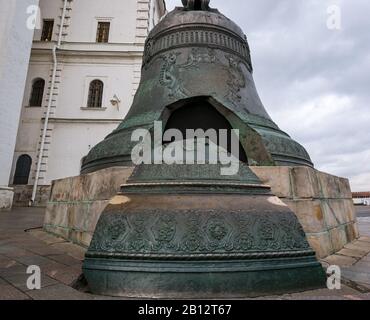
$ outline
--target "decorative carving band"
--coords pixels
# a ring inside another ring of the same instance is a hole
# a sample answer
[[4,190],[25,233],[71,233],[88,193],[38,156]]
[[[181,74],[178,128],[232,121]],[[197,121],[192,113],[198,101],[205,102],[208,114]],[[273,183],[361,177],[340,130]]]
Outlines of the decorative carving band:
[[311,250],[304,250],[300,251],[269,252],[237,254],[227,253],[229,254],[194,254],[190,255],[182,254],[184,255],[168,254],[139,254],[117,253],[112,254],[104,252],[88,252],[85,257],[94,258],[120,258],[136,260],[149,260],[174,261],[179,260],[177,261],[206,260],[228,260],[232,259],[239,260],[241,259],[246,260],[273,259],[284,258],[293,258],[315,256],[315,252]]
[[123,209],[103,213],[97,226],[89,251],[89,256],[114,255],[126,256],[128,258],[161,257],[165,259],[192,259],[201,258],[210,259],[214,257],[221,258],[241,257],[248,258],[282,256],[300,256],[312,253],[301,226],[294,214],[288,211],[279,213],[267,210],[260,212],[249,210],[248,214],[243,211],[199,210],[175,210],[174,212],[162,210],[141,210],[137,212],[127,212]]
[[189,29],[179,30],[160,35],[154,38],[149,38],[146,44],[144,53],[143,66],[147,65],[151,61],[153,57],[162,52],[182,47],[189,47],[200,46],[212,48],[218,48],[235,54],[245,60],[251,72],[252,71],[252,67],[250,55],[250,50],[247,41],[230,33],[224,31],[212,29],[203,29],[197,26],[197,29]]

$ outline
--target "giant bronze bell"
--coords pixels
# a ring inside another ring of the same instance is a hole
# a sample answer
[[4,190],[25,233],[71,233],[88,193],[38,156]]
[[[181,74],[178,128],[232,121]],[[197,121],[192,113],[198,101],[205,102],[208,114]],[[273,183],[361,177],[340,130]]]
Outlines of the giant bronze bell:
[[202,298],[253,297],[268,294],[277,294],[318,288],[325,284],[325,274],[308,243],[304,232],[295,214],[272,193],[269,186],[263,185],[247,165],[313,165],[305,149],[279,129],[268,116],[257,94],[252,77],[252,67],[248,44],[241,29],[218,11],[209,7],[209,1],[183,0],[184,7],[173,10],[151,32],[146,42],[141,83],[128,116],[114,132],[92,150],[83,163],[83,172],[89,172],[116,165],[131,165],[131,151],[135,143],[131,142],[131,133],[138,128],[153,129],[154,121],[161,120],[166,129],[178,129],[184,133],[187,129],[240,129],[239,172],[231,176],[220,175],[221,164],[143,164],[136,167],[131,177],[101,215],[84,262],[83,270],[92,292],[105,295],[133,297]]
[[[185,8],[177,8],[166,16],[152,31],[146,41],[141,81],[132,106],[127,116],[120,126],[103,141],[92,149],[83,162],[82,174],[113,166],[131,166],[131,151],[134,144],[131,140],[132,132],[138,127],[152,129],[154,121],[160,120],[166,123],[171,115],[177,110],[192,105],[192,99],[200,97],[204,104],[210,105],[220,113],[232,127],[240,130],[240,142],[248,158],[248,165],[298,165],[313,166],[309,156],[305,149],[278,128],[268,115],[257,93],[252,75],[253,70],[248,42],[243,32],[236,24],[214,9],[210,9],[207,1],[184,0]],[[181,115],[183,126],[192,125],[192,119],[199,117],[207,118],[203,112],[179,111],[186,114],[185,118]]]

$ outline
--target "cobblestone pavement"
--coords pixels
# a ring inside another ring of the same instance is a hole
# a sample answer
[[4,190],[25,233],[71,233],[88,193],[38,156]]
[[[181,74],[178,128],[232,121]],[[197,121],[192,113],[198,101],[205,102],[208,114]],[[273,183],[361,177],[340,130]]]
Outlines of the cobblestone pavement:
[[[109,297],[97,296],[81,292],[72,288],[72,284],[81,274],[81,268],[85,249],[43,232],[41,228],[45,210],[41,208],[15,208],[10,212],[0,212],[0,300],[5,299],[27,300],[31,299],[50,300],[86,300],[113,299]],[[336,255],[328,258],[322,264],[336,264],[341,266],[343,274],[346,280],[341,290],[332,291],[324,289],[288,295],[262,298],[263,299],[294,300],[298,299],[309,300],[317,299],[324,300],[370,300],[370,217],[359,217],[360,228],[363,237],[355,243],[348,246]],[[25,271],[29,265],[36,265],[41,268],[42,276],[41,290],[29,290],[26,285],[28,276]]]

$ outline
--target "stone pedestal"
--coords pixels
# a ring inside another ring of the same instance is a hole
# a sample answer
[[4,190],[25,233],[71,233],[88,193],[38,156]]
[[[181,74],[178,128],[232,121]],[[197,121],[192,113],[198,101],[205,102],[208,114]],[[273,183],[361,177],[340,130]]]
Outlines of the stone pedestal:
[[44,224],[44,229],[49,232],[80,245],[84,247],[88,247],[91,241],[98,219],[112,197],[116,195],[120,188],[121,184],[125,183],[128,177],[132,174],[133,167],[115,167],[113,168],[105,169],[89,174],[53,181],[50,196],[50,200],[47,205],[46,214]]
[[324,258],[341,250],[346,244],[350,243],[358,238],[359,234],[349,181],[346,179],[327,174],[308,167],[251,167],[252,171],[265,183],[271,186],[273,193],[277,195],[296,214],[302,225],[306,233],[310,244],[316,252],[319,258]]
[[[13,185],[14,193],[13,207],[24,207],[29,206],[32,196],[33,186],[31,185]],[[37,187],[37,191],[35,200],[32,206],[37,206],[42,207],[46,206],[49,200],[51,187],[50,185],[41,185]]]
[[[273,192],[296,214],[306,233],[311,247],[316,251],[318,258],[324,258],[340,250],[346,245],[359,237],[352,197],[348,180],[330,175],[307,167],[251,167],[255,174],[265,183],[271,186]],[[133,171],[132,167],[116,167],[98,171],[93,173],[54,181],[52,186],[50,198],[47,208],[44,226],[45,230],[85,247],[89,246],[98,220],[104,209]]]
[[14,193],[13,189],[8,187],[4,187],[0,186],[0,211],[3,211],[10,210],[12,207]]

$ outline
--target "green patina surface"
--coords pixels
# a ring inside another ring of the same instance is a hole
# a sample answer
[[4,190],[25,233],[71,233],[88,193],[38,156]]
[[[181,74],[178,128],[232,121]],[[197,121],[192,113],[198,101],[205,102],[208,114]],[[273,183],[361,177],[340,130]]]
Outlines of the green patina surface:
[[[313,251],[295,214],[272,193],[251,170],[244,161],[239,163],[238,173],[228,176],[221,175],[222,164],[189,165],[145,164],[137,166],[117,197],[112,200],[100,217],[84,262],[83,271],[93,293],[120,296],[183,298],[252,297],[260,295],[291,292],[322,287],[325,283],[325,274]],[[209,1],[184,1],[185,8],[177,8],[159,23],[150,34],[145,49],[141,82],[129,114],[117,129],[89,153],[83,164],[83,171],[88,172],[115,165],[129,164],[132,147],[131,134],[137,128],[153,129],[155,120],[161,120],[166,125],[174,112],[203,100],[221,115],[233,128],[240,130],[240,142],[250,164],[263,165],[291,164],[313,166],[306,151],[273,123],[259,99],[252,76],[252,66],[248,44],[240,28],[216,10],[208,8]],[[191,121],[196,117],[201,114],[192,114]],[[200,118],[204,123],[209,119]]]
[[294,213],[271,194],[270,188],[263,185],[249,167],[241,164],[238,173],[232,176],[220,176],[221,164],[200,166],[192,165],[143,165],[136,167],[128,182],[121,187],[122,196],[106,208],[100,217],[84,263],[84,272],[93,292],[120,296],[165,297],[226,297],[251,297],[266,294],[287,292],[304,289],[318,288],[324,284],[325,275],[310,246],[302,227]]
[[304,147],[292,139],[273,122],[266,111],[257,93],[252,74],[252,66],[249,46],[242,30],[236,25],[216,10],[195,11],[178,8],[166,16],[151,32],[146,42],[141,81],[130,111],[119,127],[103,141],[93,148],[84,160],[82,172],[86,173],[113,166],[131,164],[131,151],[134,145],[131,141],[131,134],[136,128],[152,129],[154,121],[163,121],[165,126],[171,112],[192,102],[193,98],[203,97],[205,101],[209,102],[226,118],[234,129],[239,129],[241,133],[241,141],[251,165],[300,165],[313,166],[310,158]]

